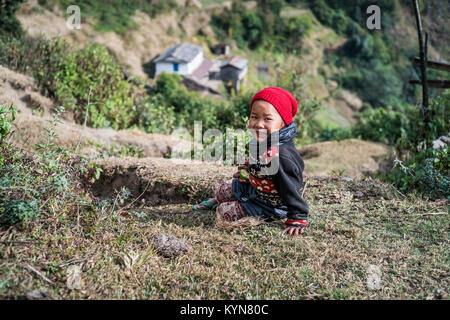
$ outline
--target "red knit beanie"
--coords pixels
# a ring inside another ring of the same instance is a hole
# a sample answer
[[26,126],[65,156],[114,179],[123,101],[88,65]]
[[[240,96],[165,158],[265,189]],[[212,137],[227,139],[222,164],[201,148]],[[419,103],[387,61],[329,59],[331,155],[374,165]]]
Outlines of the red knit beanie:
[[277,87],[269,87],[262,90],[255,94],[252,100],[250,106],[250,110],[252,106],[254,101],[259,99],[264,100],[268,102],[273,105],[280,115],[288,127],[292,122],[292,118],[296,115],[297,111],[297,102],[291,93],[281,88]]

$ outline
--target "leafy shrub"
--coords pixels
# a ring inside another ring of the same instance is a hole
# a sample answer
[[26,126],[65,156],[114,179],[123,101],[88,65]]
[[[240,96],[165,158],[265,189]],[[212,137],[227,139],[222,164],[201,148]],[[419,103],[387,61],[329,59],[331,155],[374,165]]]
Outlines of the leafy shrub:
[[111,127],[115,129],[127,128],[136,121],[135,105],[134,101],[140,91],[139,87],[125,80],[120,65],[104,46],[94,44],[78,50],[72,50],[66,42],[59,38],[48,40],[41,38],[22,37],[21,39],[13,39],[0,41],[0,63],[13,70],[30,74],[36,81],[42,93],[53,98],[73,113],[76,122],[83,123],[86,113],[88,102],[90,103],[88,113],[87,124],[94,127]]
[[415,130],[413,114],[417,112],[417,107],[413,106],[406,106],[395,110],[392,108],[383,108],[369,109],[358,115],[358,121],[354,126],[353,131],[355,135],[360,137],[364,140],[368,140],[377,142],[381,142],[390,145],[405,144],[399,140],[404,140],[413,134],[412,130]]
[[48,96],[55,97],[55,74],[61,69],[61,59],[65,56],[69,49],[68,44],[60,38],[56,38],[49,40],[42,37],[33,38],[28,36],[24,36],[19,39],[12,39],[10,38],[0,39],[0,63],[8,68],[22,73],[26,73],[33,77],[37,85],[43,94]]
[[12,104],[9,108],[6,104],[2,104],[1,106],[0,104],[0,141],[1,141],[9,135],[12,125],[13,121],[14,122],[17,111],[17,110]]
[[358,121],[353,128],[355,135],[360,136],[362,139],[385,143],[395,146],[400,149],[402,153],[409,151],[416,151],[419,144],[423,143],[423,133],[426,132],[426,141],[430,147],[432,141],[441,136],[447,135],[450,131],[450,124],[448,111],[448,107],[450,100],[450,91],[446,90],[442,95],[436,96],[430,99],[430,107],[431,121],[426,128],[422,118],[420,106],[416,105],[406,105],[395,110],[392,108],[385,108],[369,109],[360,114]]
[[58,108],[49,126],[44,132],[42,141],[36,146],[37,152],[35,156],[28,155],[12,144],[4,140],[0,141],[0,223],[3,227],[22,222],[27,222],[47,214],[61,215],[75,207],[84,207],[78,202],[79,198],[74,193],[74,188],[79,184],[78,179],[82,174],[87,172],[88,160],[77,157],[65,148],[55,144],[57,137],[54,131],[59,116],[63,110]]
[[138,114],[140,115],[138,119],[138,127],[142,128],[148,133],[155,133],[170,134],[179,122],[178,118],[174,110],[174,106],[167,106],[161,99],[162,95],[158,95],[149,98],[138,106]]
[[450,183],[449,170],[450,164],[448,150],[448,146],[439,150],[431,149],[432,141],[442,136],[447,136],[450,131],[450,121],[448,111],[448,107],[450,100],[450,91],[446,90],[442,95],[430,98],[430,107],[431,121],[427,126],[423,123],[421,111],[419,106],[405,106],[396,110],[389,108],[368,109],[361,114],[358,122],[353,129],[353,133],[363,139],[386,143],[395,146],[398,156],[394,167],[386,177],[386,179],[404,191],[416,190],[432,198],[444,197],[449,198]]
[[204,129],[215,128],[224,130],[228,125],[236,123],[236,112],[231,104],[224,101],[219,101],[206,98],[202,98],[198,92],[188,90],[185,86],[181,85],[182,78],[177,74],[171,74],[163,73],[158,76],[156,95],[150,100],[153,104],[153,108],[157,108],[160,112],[164,112],[165,107],[171,116],[169,119],[170,126],[177,126],[189,127],[193,125],[195,121],[202,121]]
[[426,195],[432,199],[445,198],[450,200],[450,176],[449,167],[450,163],[448,146],[440,150],[428,149],[419,152],[411,157],[404,163],[397,159],[396,164],[392,171],[388,174],[387,178],[403,191],[407,191],[416,190]]
[[15,16],[15,13],[18,9],[20,4],[26,0],[0,0],[0,37],[5,36],[10,36],[17,37],[22,35],[23,31],[20,23]]
[[37,200],[28,201],[26,200],[12,200],[0,205],[0,213],[1,211],[0,219],[0,225],[7,226],[12,225],[19,222],[27,222],[38,218],[40,214],[40,210],[39,206],[40,202]]
[[95,44],[82,49],[70,52],[60,60],[59,70],[54,75],[55,80],[54,87],[55,96],[60,103],[69,107],[73,112],[77,122],[83,123],[87,106],[89,101],[89,115],[87,123],[94,127],[111,127],[115,129],[127,128],[133,120],[134,114],[134,92],[136,86],[124,80],[123,73],[118,63],[105,47]]

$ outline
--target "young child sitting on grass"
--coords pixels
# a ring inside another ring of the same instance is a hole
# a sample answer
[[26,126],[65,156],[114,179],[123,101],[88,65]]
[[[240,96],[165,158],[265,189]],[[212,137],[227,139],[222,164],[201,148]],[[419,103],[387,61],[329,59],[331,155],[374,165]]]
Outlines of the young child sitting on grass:
[[[293,139],[297,134],[296,125],[291,119],[297,114],[297,102],[291,93],[281,88],[275,87],[268,87],[255,94],[250,104],[250,113],[249,128],[252,132],[253,138],[249,145],[256,147],[257,152],[250,153],[251,161],[246,160],[245,164],[238,167],[239,171],[234,174],[232,184],[223,184],[217,190],[214,198],[210,198],[194,206],[194,211],[215,210],[226,220],[233,221],[248,216],[256,216],[268,221],[287,218],[284,232],[289,235],[297,235],[302,234],[307,224],[308,206],[301,194],[303,180],[302,175],[304,168],[304,163],[298,151],[295,147]],[[277,164],[278,169],[275,174],[270,174],[268,169],[272,164]],[[276,131],[279,135],[278,141],[271,139]],[[248,181],[245,170],[242,174],[242,169],[247,170],[248,174]],[[274,145],[270,144],[275,141]]]

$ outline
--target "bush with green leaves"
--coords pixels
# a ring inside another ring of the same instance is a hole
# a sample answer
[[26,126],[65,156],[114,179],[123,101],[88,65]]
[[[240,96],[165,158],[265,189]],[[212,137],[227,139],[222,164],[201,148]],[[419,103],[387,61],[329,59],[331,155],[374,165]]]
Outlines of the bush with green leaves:
[[376,142],[381,142],[392,146],[405,145],[405,142],[414,134],[413,130],[416,130],[415,122],[417,110],[417,106],[408,105],[403,107],[397,107],[395,111],[392,107],[383,108],[369,109],[358,115],[358,122],[354,125],[353,130],[354,134],[364,140],[368,140]]
[[439,150],[432,149],[432,142],[442,136],[448,136],[450,132],[450,119],[448,106],[450,102],[450,90],[446,90],[441,95],[430,98],[430,110],[431,120],[428,124],[424,123],[419,105],[407,105],[396,109],[386,108],[368,109],[361,114],[352,131],[354,135],[365,140],[387,143],[395,147],[397,154],[396,165],[386,177],[388,181],[405,191],[416,190],[432,198],[449,197],[449,170],[450,164],[448,150],[448,146]]
[[400,190],[405,191],[417,190],[431,199],[445,198],[450,200],[450,174],[449,170],[450,164],[450,156],[448,146],[437,150],[431,148],[418,152],[404,162],[397,159],[395,166],[388,175],[387,179],[397,186]]
[[36,155],[25,153],[13,144],[4,140],[0,141],[0,225],[4,228],[17,223],[26,222],[49,215],[60,216],[73,209],[77,210],[86,205],[80,203],[77,193],[81,183],[79,177],[88,171],[89,159],[77,156],[66,148],[56,144],[57,137],[54,130],[63,109],[57,108],[53,118],[44,132],[41,141],[36,147]]
[[[135,98],[142,90],[136,85],[124,79],[123,73],[120,65],[109,51],[103,46],[96,44],[90,45],[82,49],[74,50],[62,38],[56,38],[49,40],[42,38],[32,38],[27,36],[20,39],[0,40],[0,63],[13,70],[31,75],[35,80],[42,93],[54,99],[61,105],[65,105],[67,110],[73,113],[76,122],[83,123],[88,110],[87,125],[95,127],[111,127],[115,129],[124,129],[136,122]],[[89,110],[86,109],[89,101]]]
[[19,7],[21,3],[25,2],[25,0],[0,0],[0,37],[6,36],[10,36],[17,37],[22,35],[23,31],[21,25],[19,21],[15,16],[15,14]]
[[353,130],[355,135],[365,140],[381,142],[397,147],[402,153],[409,152],[415,152],[419,144],[423,144],[424,138],[429,147],[432,141],[442,136],[448,135],[450,131],[450,119],[448,107],[450,100],[450,90],[446,90],[440,95],[435,96],[430,99],[430,108],[431,121],[425,126],[422,115],[420,105],[406,105],[400,106],[395,109],[391,108],[385,108],[369,109],[361,113],[358,121],[354,126]]
[[200,96],[199,92],[189,90],[181,84],[182,78],[177,74],[171,74],[163,73],[158,76],[156,93],[154,97],[150,99],[150,104],[148,107],[159,110],[158,113],[164,112],[165,108],[169,115],[169,127],[186,127],[193,128],[194,121],[201,121],[204,129],[215,128],[223,130],[228,126],[231,126],[242,119],[236,120],[236,112],[233,105],[225,101],[217,100],[210,98],[204,98]]
[[17,109],[12,105],[8,106],[7,104],[4,104],[0,105],[0,141],[1,141],[9,135],[11,131],[11,129],[17,113]]
[[162,95],[156,95],[146,99],[145,101],[137,106],[137,113],[140,115],[138,119],[138,127],[144,129],[148,133],[153,133],[170,134],[180,122],[183,122],[175,112],[173,106],[168,106],[163,102]]
[[61,59],[59,69],[54,75],[54,92],[58,101],[73,111],[77,123],[84,123],[87,107],[89,103],[87,123],[91,126],[99,128],[110,127],[117,129],[127,128],[134,120],[134,97],[137,86],[125,80],[120,65],[104,46],[94,44],[84,48],[70,52]]
[[245,8],[242,3],[238,1],[234,1],[231,9],[226,9],[220,14],[213,14],[211,21],[212,26],[218,36],[222,38],[227,37],[233,39],[240,48],[247,48],[254,49],[263,48],[269,50],[275,49],[280,52],[290,52],[301,50],[301,39],[312,27],[312,23],[308,16],[303,16],[287,18],[280,18],[280,12],[284,2],[277,0],[271,0],[269,1],[261,1],[255,9],[250,11]]
[[66,55],[69,50],[69,46],[66,41],[60,38],[56,38],[49,40],[41,36],[35,38],[24,35],[23,37],[15,39],[13,38],[6,38],[0,39],[0,64],[12,70],[30,75],[35,81],[41,92],[45,95],[55,98],[56,82],[55,75],[61,68],[61,60]]
[[13,200],[0,204],[0,226],[9,226],[15,224],[19,222],[27,222],[35,219],[40,216],[40,200],[34,200],[30,201],[28,200]]

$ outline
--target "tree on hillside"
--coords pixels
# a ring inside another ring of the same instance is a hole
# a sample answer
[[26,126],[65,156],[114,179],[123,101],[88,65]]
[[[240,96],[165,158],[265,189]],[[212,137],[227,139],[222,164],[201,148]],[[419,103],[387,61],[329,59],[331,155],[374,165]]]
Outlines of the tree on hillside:
[[15,16],[15,14],[19,7],[20,3],[24,2],[26,0],[0,0],[0,36],[11,35],[15,37],[22,35],[22,29],[20,23]]

